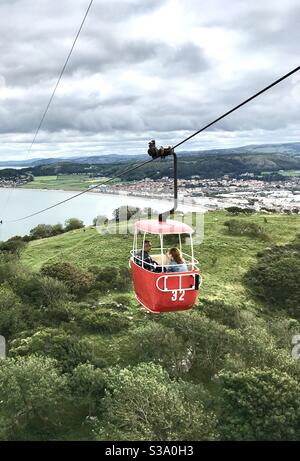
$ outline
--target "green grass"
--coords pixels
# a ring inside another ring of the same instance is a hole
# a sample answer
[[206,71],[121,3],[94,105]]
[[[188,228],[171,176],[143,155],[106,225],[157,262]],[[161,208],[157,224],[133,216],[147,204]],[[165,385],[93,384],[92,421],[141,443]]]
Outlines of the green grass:
[[48,176],[38,176],[34,178],[34,180],[22,186],[22,188],[32,189],[67,190],[82,190],[86,189],[90,186],[100,183],[106,179],[105,177],[91,178],[87,175],[83,174],[64,174],[66,175]]
[[[225,221],[232,218],[225,212],[208,212],[205,216],[205,233],[203,243],[195,245],[195,257],[199,260],[204,282],[199,296],[206,299],[222,299],[228,303],[236,303],[251,307],[254,303],[247,293],[242,281],[242,277],[251,265],[255,263],[257,252],[273,243],[284,244],[294,239],[295,235],[300,232],[300,216],[274,214],[270,215],[258,214],[247,216],[240,215],[238,219],[254,222],[262,226],[272,239],[271,243],[248,237],[240,237],[228,235],[224,225]],[[94,265],[109,266],[109,265],[128,266],[129,253],[132,246],[132,235],[99,235],[93,227],[74,231],[52,238],[34,241],[29,244],[22,256],[22,263],[34,270],[38,270],[43,264],[52,261],[66,260],[84,268]]]

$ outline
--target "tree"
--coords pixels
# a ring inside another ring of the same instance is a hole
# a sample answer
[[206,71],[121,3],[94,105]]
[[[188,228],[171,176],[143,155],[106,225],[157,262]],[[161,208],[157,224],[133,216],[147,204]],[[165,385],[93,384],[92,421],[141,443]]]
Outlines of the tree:
[[58,235],[64,233],[64,231],[63,227],[61,223],[58,223],[52,226],[52,234],[53,236]]
[[292,357],[291,355],[290,348],[286,349],[279,348],[275,339],[262,323],[254,319],[248,325],[241,328],[240,332],[242,340],[239,343],[230,353],[232,355],[237,354],[233,357],[236,359],[239,356],[237,363],[243,363],[245,369],[257,366],[269,368],[273,368],[279,371],[286,372],[292,375],[297,375],[299,371],[298,365]]
[[100,215],[96,216],[93,220],[93,226],[100,226],[108,224],[108,218],[104,215]]
[[132,207],[125,205],[118,208],[113,211],[113,215],[115,219],[116,223],[117,222],[127,221],[131,219],[131,217],[138,213],[141,210],[137,207]]
[[71,231],[72,230],[79,229],[84,227],[84,225],[83,221],[76,218],[70,218],[65,221],[65,232]]
[[233,440],[294,440],[299,438],[300,405],[299,382],[286,373],[277,371],[273,369],[265,369],[251,368],[245,371],[236,372],[222,371],[219,375],[221,411],[220,416],[220,431],[222,439]]
[[29,356],[25,358],[21,357],[5,359],[1,361],[0,374],[0,388],[1,404],[0,415],[2,426],[2,437],[9,440],[24,439],[47,439],[59,429],[62,404],[66,390],[66,380],[60,373],[54,360],[46,357]]
[[218,437],[215,429],[216,421],[215,416],[209,411],[205,409],[203,402],[199,399],[190,400],[191,393],[186,392],[186,386],[180,382],[173,382],[168,375],[159,365],[150,364],[141,364],[135,367],[122,369],[116,368],[111,370],[107,375],[107,393],[103,400],[103,413],[101,421],[95,422],[94,433],[99,440],[155,440],[159,441],[172,440],[210,440]]
[[51,237],[53,234],[53,229],[52,225],[44,224],[39,224],[34,228],[30,230],[30,235],[31,239],[39,239]]

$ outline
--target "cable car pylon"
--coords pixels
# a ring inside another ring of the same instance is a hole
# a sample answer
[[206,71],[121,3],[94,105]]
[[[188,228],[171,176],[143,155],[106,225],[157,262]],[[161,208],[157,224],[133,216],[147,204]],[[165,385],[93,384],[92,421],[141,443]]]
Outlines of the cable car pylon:
[[156,146],[155,140],[151,140],[149,144],[148,153],[153,159],[162,158],[172,155],[173,159],[173,200],[174,200],[172,209],[163,213],[159,213],[159,222],[165,222],[169,216],[174,217],[178,204],[178,160],[174,148],[170,146],[166,148],[162,147],[162,146],[158,149]]

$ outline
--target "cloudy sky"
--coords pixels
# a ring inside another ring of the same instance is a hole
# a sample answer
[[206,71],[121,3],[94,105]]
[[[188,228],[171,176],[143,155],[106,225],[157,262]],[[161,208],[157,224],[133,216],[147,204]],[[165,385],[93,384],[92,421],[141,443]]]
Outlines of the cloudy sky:
[[[291,69],[300,64],[300,4],[299,0],[175,0],[95,0],[63,78],[32,151],[29,157],[39,157],[118,153],[144,153],[149,139],[156,138],[158,144],[174,144]],[[0,0],[0,160],[27,158],[29,146],[89,2],[84,0]],[[202,149],[243,145],[253,143],[300,141],[300,72],[213,128],[185,144],[184,149]]]

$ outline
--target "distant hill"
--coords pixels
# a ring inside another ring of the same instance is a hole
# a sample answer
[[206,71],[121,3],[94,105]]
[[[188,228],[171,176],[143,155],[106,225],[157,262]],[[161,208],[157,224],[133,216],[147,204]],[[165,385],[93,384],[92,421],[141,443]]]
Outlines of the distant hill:
[[112,155],[99,155],[95,156],[75,157],[71,157],[65,158],[61,157],[55,158],[41,158],[28,160],[12,161],[0,161],[0,168],[9,167],[14,167],[18,168],[22,167],[26,168],[44,165],[56,164],[62,162],[68,162],[84,164],[95,164],[100,163],[102,164],[118,162],[127,161],[130,159],[140,159],[145,156],[139,155],[132,155],[114,154]]
[[[187,153],[179,155],[178,164],[179,168],[178,172],[179,178],[183,178],[188,179],[196,175],[202,178],[219,178],[226,174],[236,177],[242,174],[251,173],[255,175],[259,175],[269,173],[277,173],[281,170],[300,170],[300,156],[288,154],[270,153],[259,154],[259,153],[232,153],[220,155],[216,154],[206,155],[202,153],[192,155]],[[108,163],[84,163],[65,161],[25,168],[17,170],[0,170],[0,177],[10,171],[17,172],[20,174],[31,174],[36,177],[69,174],[86,174],[92,177],[118,177],[119,173],[124,171],[125,167],[125,160]],[[171,158],[167,158],[163,160],[158,160],[149,163],[140,168],[122,175],[123,180],[138,180],[146,177],[156,179],[166,176],[173,176],[173,170]],[[140,159],[130,157],[126,164],[126,168],[130,165],[136,165]]]
[[[4,161],[0,161],[0,167],[33,167],[43,165],[56,164],[60,162],[69,162],[83,164],[104,164],[139,160],[145,158],[146,152],[146,147],[145,149],[145,154],[134,155],[124,154],[118,154],[106,155],[108,154],[85,156],[73,157],[63,158],[65,157],[55,158],[40,158],[36,159],[15,161],[11,160]],[[300,154],[300,142],[295,143],[263,144],[257,144],[249,145],[233,148],[190,151],[178,151],[178,153],[193,156],[193,155],[204,156],[215,155],[213,156],[236,154],[284,154],[298,157]]]

